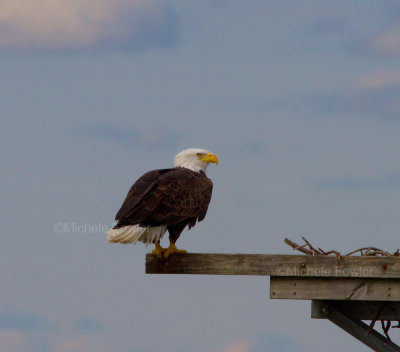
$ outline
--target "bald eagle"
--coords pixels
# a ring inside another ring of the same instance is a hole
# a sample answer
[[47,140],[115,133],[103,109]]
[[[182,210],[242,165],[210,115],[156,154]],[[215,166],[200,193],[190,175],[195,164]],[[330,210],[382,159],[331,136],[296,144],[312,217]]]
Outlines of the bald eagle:
[[[181,151],[175,157],[174,168],[152,170],[146,173],[137,180],[130,189],[122,205],[115,218],[118,222],[107,234],[108,241],[114,243],[133,244],[140,240],[146,244],[154,243],[155,247],[153,251],[159,258],[166,258],[173,253],[186,253],[186,251],[177,249],[175,243],[186,226],[193,227],[197,221],[202,221],[206,215],[212,193],[213,182],[204,174],[209,163],[219,164],[217,156],[204,149],[192,148]],[[168,248],[161,247],[160,240],[168,229],[170,244]]]

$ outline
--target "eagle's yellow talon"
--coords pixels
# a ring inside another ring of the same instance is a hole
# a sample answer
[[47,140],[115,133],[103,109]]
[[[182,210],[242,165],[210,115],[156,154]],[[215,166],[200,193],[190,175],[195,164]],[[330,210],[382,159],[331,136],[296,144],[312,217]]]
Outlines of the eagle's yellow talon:
[[162,247],[161,246],[159,242],[158,241],[155,245],[155,247],[152,251],[152,253],[156,254],[158,258],[162,259],[163,258],[163,254],[165,253],[167,249]]
[[168,258],[170,254],[177,253],[187,253],[187,250],[177,249],[174,243],[170,243],[169,247],[166,250],[163,254],[164,258]]

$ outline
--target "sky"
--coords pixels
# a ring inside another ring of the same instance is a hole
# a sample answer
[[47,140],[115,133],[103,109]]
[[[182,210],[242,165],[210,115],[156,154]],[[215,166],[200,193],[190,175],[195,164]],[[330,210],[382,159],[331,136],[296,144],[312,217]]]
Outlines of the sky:
[[[172,275],[145,275],[145,254],[151,247],[108,244],[105,235],[131,184],[147,170],[172,166],[174,155],[184,148],[199,147],[211,150],[219,157],[220,165],[208,167],[208,175],[214,182],[213,196],[206,219],[180,237],[177,246],[192,252],[292,254],[292,250],[282,242],[286,236],[299,243],[302,235],[320,248],[345,252],[370,245],[394,252],[399,246],[400,150],[400,4],[394,0],[283,1],[77,0],[66,1],[49,0],[0,0],[0,137],[1,153],[0,214],[3,230],[0,239],[0,352],[156,352],[206,351],[227,352],[317,351],[322,343],[325,351],[350,350],[358,352],[369,350],[330,322],[310,319],[310,301],[269,300],[267,277]],[[391,338],[399,340],[399,332],[394,330]]]

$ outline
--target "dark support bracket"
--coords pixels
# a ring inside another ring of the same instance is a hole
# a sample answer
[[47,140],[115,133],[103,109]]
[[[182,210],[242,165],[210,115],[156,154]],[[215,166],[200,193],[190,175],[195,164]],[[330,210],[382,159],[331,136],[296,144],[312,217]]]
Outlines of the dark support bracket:
[[367,333],[369,326],[360,320],[356,319],[348,314],[343,308],[336,305],[334,301],[312,300],[312,316],[315,316],[319,318],[324,318],[329,320],[372,349],[377,352],[400,352],[400,347],[373,329],[367,336]]

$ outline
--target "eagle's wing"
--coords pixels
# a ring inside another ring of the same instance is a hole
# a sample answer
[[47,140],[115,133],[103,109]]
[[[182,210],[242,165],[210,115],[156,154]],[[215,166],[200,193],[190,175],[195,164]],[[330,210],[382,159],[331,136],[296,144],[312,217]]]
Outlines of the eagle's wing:
[[[117,215],[118,219],[125,224],[136,224],[151,225],[155,226],[160,224],[171,225],[177,224],[188,219],[199,220],[203,220],[206,214],[211,197],[212,191],[212,183],[210,179],[206,177],[204,173],[200,174],[184,168],[173,168],[162,173],[149,175],[146,180],[141,180],[146,174],[135,183],[128,195],[123,205]],[[136,187],[137,182],[140,186]]]
[[160,177],[162,175],[170,171],[172,169],[160,169],[158,170],[153,170],[146,173],[142,176],[133,184],[128,193],[121,207],[116,215],[115,220],[119,220],[129,214],[140,202],[145,195],[151,190],[155,183]]

